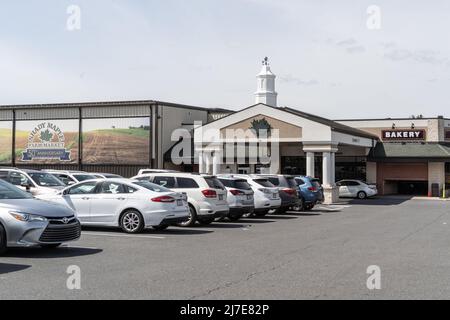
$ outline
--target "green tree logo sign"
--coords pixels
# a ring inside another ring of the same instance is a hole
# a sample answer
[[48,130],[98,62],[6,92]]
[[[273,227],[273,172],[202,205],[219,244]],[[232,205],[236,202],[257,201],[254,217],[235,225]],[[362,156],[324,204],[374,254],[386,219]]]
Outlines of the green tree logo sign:
[[53,136],[53,135],[47,128],[45,131],[41,131],[40,136],[40,140],[43,142],[50,142],[52,140]]
[[270,137],[271,133],[272,127],[265,117],[261,119],[255,119],[251,122],[251,126],[250,128],[259,139],[260,135],[260,131],[262,130],[266,130],[267,132],[267,137]]

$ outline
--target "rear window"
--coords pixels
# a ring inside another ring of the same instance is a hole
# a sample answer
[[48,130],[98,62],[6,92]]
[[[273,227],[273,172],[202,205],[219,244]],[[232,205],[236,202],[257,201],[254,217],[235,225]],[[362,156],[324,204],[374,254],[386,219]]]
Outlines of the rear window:
[[298,186],[294,178],[286,178],[287,181],[290,188],[296,188]]
[[274,177],[271,177],[267,179],[275,186],[279,186],[280,182],[278,178]]
[[267,179],[254,179],[253,181],[263,187],[266,187],[271,188],[275,187],[273,183],[272,183]]
[[133,182],[133,184],[155,192],[170,192],[170,190],[162,186],[146,181],[135,181],[137,182]]
[[298,178],[296,179],[295,179],[298,185],[300,186],[306,184],[304,180],[299,178]]
[[245,180],[241,180],[223,179],[219,179],[225,187],[238,189],[243,190],[251,190],[251,187],[249,183]]
[[197,183],[194,179],[188,178],[184,178],[178,177],[177,180],[178,188],[191,189],[199,188],[198,184]]
[[320,181],[315,179],[316,180],[311,180],[312,187],[313,186],[317,188],[320,188],[321,186]]
[[80,174],[82,175],[76,174],[78,175],[73,175],[79,182],[83,182],[84,181],[97,179],[97,177],[93,175],[86,175]]
[[155,184],[168,188],[175,188],[175,179],[174,177],[162,176],[156,176],[153,181]]
[[215,189],[225,189],[224,185],[221,183],[219,179],[210,177],[211,178],[205,178],[205,180],[210,188]]

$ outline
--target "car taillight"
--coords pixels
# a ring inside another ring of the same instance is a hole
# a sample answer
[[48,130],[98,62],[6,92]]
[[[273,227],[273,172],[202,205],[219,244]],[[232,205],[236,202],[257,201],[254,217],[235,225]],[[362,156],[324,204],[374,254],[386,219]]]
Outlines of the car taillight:
[[244,195],[244,192],[243,192],[239,190],[231,189],[233,190],[229,190],[231,194],[236,196],[240,195]]
[[318,190],[314,187],[309,187],[308,190],[314,192]]
[[207,189],[206,190],[202,190],[203,195],[207,198],[216,198],[217,196],[217,192],[215,190]]
[[295,189],[287,188],[285,189],[283,189],[281,190],[290,195],[294,195],[296,194],[296,190]]
[[170,196],[161,196],[159,197],[153,198],[150,200],[154,202],[167,203],[171,203],[175,201],[175,198],[174,198]]

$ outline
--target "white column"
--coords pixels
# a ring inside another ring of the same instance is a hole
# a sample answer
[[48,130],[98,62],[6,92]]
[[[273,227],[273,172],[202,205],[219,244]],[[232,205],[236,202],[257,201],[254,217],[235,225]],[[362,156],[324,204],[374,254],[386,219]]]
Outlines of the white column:
[[198,169],[200,174],[205,173],[205,161],[203,151],[200,151],[198,154],[199,159],[198,160],[198,165],[199,169]]
[[213,170],[212,174],[215,175],[220,174],[221,158],[220,160],[221,155],[220,151],[214,151],[212,162]]
[[323,186],[326,187],[330,187],[331,185],[331,171],[332,173],[331,164],[331,153],[329,152],[323,152],[323,170],[322,174],[323,178]]
[[332,152],[331,155],[331,186],[335,186],[336,182],[336,180],[335,173],[336,169],[335,152]]
[[315,161],[314,156],[315,158],[314,152],[307,152],[306,155],[306,175],[312,177],[316,176],[315,175]]

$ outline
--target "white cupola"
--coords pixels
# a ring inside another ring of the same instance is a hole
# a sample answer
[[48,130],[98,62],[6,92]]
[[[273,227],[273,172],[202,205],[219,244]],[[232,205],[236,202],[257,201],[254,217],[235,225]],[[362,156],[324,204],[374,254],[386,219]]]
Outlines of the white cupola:
[[277,93],[275,90],[275,80],[276,76],[272,72],[270,68],[269,62],[267,56],[263,61],[263,66],[261,72],[257,76],[257,91],[255,94],[256,100],[256,104],[261,103],[265,104],[270,106],[277,107]]

